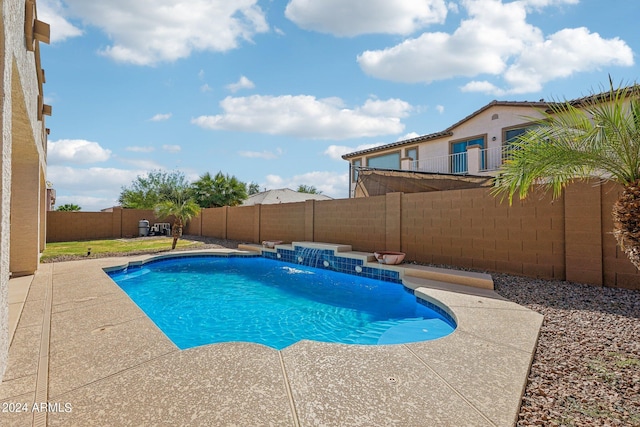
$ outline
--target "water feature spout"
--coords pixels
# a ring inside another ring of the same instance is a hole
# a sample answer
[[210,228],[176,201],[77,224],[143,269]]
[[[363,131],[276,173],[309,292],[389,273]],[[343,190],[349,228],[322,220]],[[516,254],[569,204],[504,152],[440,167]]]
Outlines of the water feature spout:
[[297,259],[300,264],[317,268],[321,268],[323,264],[322,253],[322,249],[305,247],[297,247]]

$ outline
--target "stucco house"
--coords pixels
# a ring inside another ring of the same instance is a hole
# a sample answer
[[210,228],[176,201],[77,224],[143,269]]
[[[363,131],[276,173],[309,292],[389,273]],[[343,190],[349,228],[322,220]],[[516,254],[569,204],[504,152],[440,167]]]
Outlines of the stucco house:
[[2,129],[0,140],[1,169],[0,204],[0,380],[6,371],[9,343],[8,315],[9,311],[8,286],[10,276],[21,276],[33,274],[38,269],[39,255],[45,246],[47,198],[46,171],[46,147],[48,130],[45,125],[44,116],[51,114],[51,107],[44,103],[43,85],[45,81],[45,75],[40,63],[40,42],[49,43],[49,25],[37,19],[36,0],[2,0],[2,17],[0,23],[0,63],[2,78],[2,96],[0,106],[0,125]]
[[[361,197],[371,195],[362,181],[362,175],[371,174],[370,170],[385,170],[387,177],[401,177],[401,173],[388,173],[388,171],[404,171],[405,181],[416,179],[429,180],[431,184],[418,185],[417,188],[447,189],[486,185],[487,179],[473,177],[489,177],[494,175],[508,153],[509,143],[529,127],[532,121],[542,116],[541,112],[547,110],[549,103],[542,100],[537,102],[503,101],[493,101],[442,131],[347,154],[342,157],[349,162],[351,182],[350,197]],[[393,191],[394,183],[388,182],[389,191]],[[410,187],[405,185],[404,192],[411,192]]]

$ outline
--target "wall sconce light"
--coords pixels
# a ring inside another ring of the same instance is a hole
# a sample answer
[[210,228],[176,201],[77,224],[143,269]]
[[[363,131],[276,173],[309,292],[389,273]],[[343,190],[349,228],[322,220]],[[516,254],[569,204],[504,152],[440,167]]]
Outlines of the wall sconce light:
[[492,137],[492,141],[496,141],[497,138],[494,136]]

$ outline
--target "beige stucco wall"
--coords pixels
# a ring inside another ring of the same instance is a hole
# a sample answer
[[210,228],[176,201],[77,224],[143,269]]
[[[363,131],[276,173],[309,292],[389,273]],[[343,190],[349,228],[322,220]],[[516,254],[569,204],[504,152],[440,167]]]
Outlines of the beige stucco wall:
[[[409,144],[378,151],[359,157],[362,161],[362,165],[366,167],[368,158],[394,152],[401,151],[401,157],[405,156],[406,148],[418,146],[418,160],[422,161],[432,158],[441,158],[451,154],[451,142],[462,140],[472,137],[484,136],[486,141],[486,148],[500,147],[504,142],[504,130],[531,122],[533,118],[538,118],[542,116],[541,112],[532,106],[519,104],[515,105],[497,105],[492,106],[461,122],[452,129],[452,135],[437,138],[416,144]],[[448,172],[448,161],[443,161],[441,172]],[[351,193],[355,188],[355,183],[351,182]]]
[[0,69],[2,73],[2,100],[0,106],[0,123],[2,127],[1,152],[0,239],[0,379],[5,373],[9,344],[8,327],[8,284],[10,271],[19,274],[31,274],[37,269],[39,252],[43,245],[45,228],[40,222],[42,216],[41,210],[46,170],[44,124],[38,117],[40,87],[37,76],[36,52],[27,50],[25,39],[25,0],[2,0],[2,19],[0,31]]
[[[497,105],[482,112],[462,123],[453,130],[453,136],[447,139],[450,141],[454,141],[476,136],[482,136],[486,135],[487,148],[497,147],[503,145],[503,130],[516,126],[531,122],[533,117],[537,118],[541,117],[540,112],[533,107],[518,105]],[[449,153],[448,143],[445,147],[446,151],[445,155]]]

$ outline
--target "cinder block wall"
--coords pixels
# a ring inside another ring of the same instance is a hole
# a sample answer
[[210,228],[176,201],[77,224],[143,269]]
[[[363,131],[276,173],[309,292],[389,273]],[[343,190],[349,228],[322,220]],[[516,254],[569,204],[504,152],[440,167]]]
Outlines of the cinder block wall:
[[634,289],[640,289],[640,273],[631,263],[623,251],[618,247],[615,239],[612,233],[613,227],[612,207],[615,202],[622,192],[622,187],[608,183],[600,187],[601,198],[602,244],[602,253],[603,285],[611,287],[620,287]]
[[[173,223],[173,219],[164,219],[156,218],[153,210],[127,209],[118,209],[120,210],[122,217],[121,235],[113,237],[135,237],[139,236],[139,221],[147,219],[151,225],[157,222],[166,222]],[[117,215],[118,210],[114,209],[114,215]]]
[[538,277],[563,279],[565,274],[564,263],[564,243],[563,198],[552,202],[549,196],[543,198],[531,197],[525,201],[516,201],[511,205],[491,196],[486,188],[440,192],[406,194],[402,196],[402,247],[408,258],[421,262],[452,265]]
[[280,240],[288,242],[305,240],[305,201],[298,203],[293,203],[266,205],[261,205],[260,222],[260,241],[267,240]]
[[226,220],[227,208],[209,208],[202,210],[200,216],[202,217],[201,222],[202,235],[207,237],[226,238]]
[[386,196],[381,196],[366,198],[342,199],[323,201],[316,201],[314,216],[314,240],[321,242],[331,242],[349,244],[357,251],[372,251],[384,249],[386,245]]
[[[259,236],[256,236],[256,228],[259,227],[259,219],[260,205],[253,206],[228,207],[227,215],[227,239],[236,240],[246,242],[259,242]],[[256,215],[257,217],[258,221],[256,224]]]
[[113,232],[111,212],[65,212],[51,211],[47,213],[48,229],[47,242],[58,242],[95,239],[108,238],[116,237]]
[[[152,210],[119,209],[114,209],[113,212],[75,212],[53,211],[47,212],[47,242],[56,242],[128,237],[135,237],[139,235],[139,221],[143,219],[149,220],[151,225],[161,220],[156,219]],[[163,222],[172,222],[172,219],[162,221]]]
[[[489,189],[477,189],[411,194],[394,193],[376,197],[271,205],[204,209],[196,225],[188,228],[186,233],[256,243],[267,240],[332,242],[351,245],[356,251],[401,250],[407,254],[407,260],[464,267],[536,277],[560,279],[606,286],[640,289],[640,274],[619,249],[611,232],[613,228],[611,209],[621,190],[620,186],[609,184],[600,187],[593,183],[577,183],[568,187],[563,196],[554,201],[549,195],[533,194],[523,201],[517,200],[511,205],[492,196]],[[91,226],[78,226],[82,221],[68,221],[63,218],[74,213],[50,212],[47,242],[54,237],[63,240],[78,240],[78,232],[88,233]],[[145,212],[122,210],[121,228],[137,233],[138,220],[144,218]],[[113,231],[117,229],[118,218],[116,214],[111,221]]]

